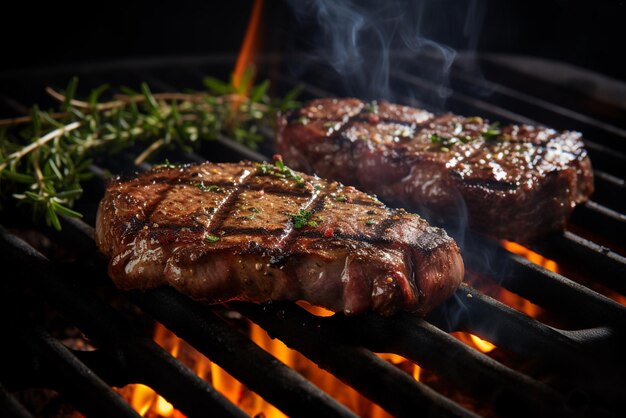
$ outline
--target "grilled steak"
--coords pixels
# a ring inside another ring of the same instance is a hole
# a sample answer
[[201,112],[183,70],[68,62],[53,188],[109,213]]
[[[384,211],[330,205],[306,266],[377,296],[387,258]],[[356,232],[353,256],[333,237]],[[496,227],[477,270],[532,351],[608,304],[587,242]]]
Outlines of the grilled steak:
[[562,229],[576,204],[586,201],[593,190],[593,178],[591,166],[579,132],[558,132],[544,127],[509,125],[501,128],[478,117],[466,117],[450,114],[436,116],[424,110],[382,102],[368,104],[356,99],[322,99],[311,101],[298,110],[279,116],[277,147],[287,163],[296,169],[352,185],[379,196],[383,201],[415,210],[431,221],[456,222],[467,215],[471,228],[499,237],[522,241],[530,241],[553,230]]
[[387,315],[403,310],[425,314],[449,296],[461,282],[465,269],[456,243],[441,229],[429,226],[420,216],[388,208],[374,198],[351,187],[294,172],[277,160],[276,165],[245,162],[234,164],[203,164],[151,170],[127,181],[116,179],[109,184],[97,215],[96,238],[100,250],[110,258],[109,273],[117,286],[123,289],[145,289],[168,284],[193,298],[216,302],[235,299],[253,301],[282,300],[303,300],[336,311],[353,314],[371,310]]

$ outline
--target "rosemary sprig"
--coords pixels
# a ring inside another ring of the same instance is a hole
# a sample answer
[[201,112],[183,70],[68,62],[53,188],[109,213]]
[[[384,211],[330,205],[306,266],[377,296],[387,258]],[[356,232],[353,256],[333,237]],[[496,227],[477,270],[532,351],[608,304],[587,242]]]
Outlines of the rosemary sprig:
[[[119,94],[110,95],[106,101],[101,99],[109,86],[102,86],[93,90],[82,100],[75,98],[78,82],[76,78],[72,79],[64,93],[47,88],[48,94],[59,102],[58,108],[44,111],[35,106],[27,116],[0,121],[0,195],[5,202],[10,196],[31,206],[36,217],[43,215],[48,225],[60,230],[59,215],[81,217],[80,213],[70,209],[82,193],[81,183],[90,176],[89,166],[92,158],[102,153],[115,153],[137,144],[145,144],[145,149],[135,157],[135,164],[139,165],[161,148],[175,148],[187,152],[198,146],[202,141],[215,139],[221,135],[229,136],[249,147],[256,148],[262,139],[260,128],[263,124],[274,124],[276,111],[297,107],[295,90],[286,95],[283,100],[273,100],[268,96],[269,82],[265,81],[245,92],[243,88],[209,77],[204,80],[207,91],[184,93],[177,92],[153,93],[146,83],[142,84],[139,91],[121,88]],[[247,87],[254,71],[250,70],[246,72],[247,81],[239,84]]]

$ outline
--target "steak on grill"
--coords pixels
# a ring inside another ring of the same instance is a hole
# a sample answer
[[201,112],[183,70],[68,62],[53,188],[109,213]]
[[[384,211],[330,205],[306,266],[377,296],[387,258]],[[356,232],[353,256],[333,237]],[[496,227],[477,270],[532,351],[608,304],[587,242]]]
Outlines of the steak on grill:
[[441,229],[430,226],[420,217],[402,210],[389,209],[373,197],[341,184],[294,172],[277,160],[275,165],[246,162],[222,164],[206,163],[175,168],[157,168],[125,181],[116,178],[109,185],[97,212],[96,239],[101,251],[110,258],[109,273],[117,286],[123,289],[146,289],[168,284],[192,298],[216,302],[234,299],[252,301],[285,300],[303,300],[336,311],[353,314],[371,310],[387,315],[403,310],[425,314],[455,291],[463,278],[464,266],[456,243]]
[[466,117],[450,114],[436,116],[424,110],[382,102],[364,103],[358,99],[315,99],[297,110],[278,116],[277,148],[287,163],[296,169],[352,185],[379,196],[383,201],[415,210],[431,221],[458,222],[468,216],[471,228],[495,236],[524,242],[532,240],[554,230],[562,229],[576,204],[586,201],[593,190],[593,176],[591,166],[579,132],[558,132],[548,128],[525,125],[509,125],[501,128],[478,117]]

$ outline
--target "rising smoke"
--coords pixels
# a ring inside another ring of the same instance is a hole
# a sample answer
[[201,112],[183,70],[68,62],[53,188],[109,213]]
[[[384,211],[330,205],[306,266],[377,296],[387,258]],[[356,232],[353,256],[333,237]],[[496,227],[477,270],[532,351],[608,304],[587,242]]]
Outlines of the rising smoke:
[[[450,69],[457,56],[457,51],[465,53],[474,49],[478,40],[483,13],[479,0],[464,2],[425,0],[358,1],[354,0],[288,0],[299,23],[307,27],[306,41],[310,53],[338,74],[342,84],[341,89],[348,95],[369,99],[401,100],[406,97],[419,100],[421,93],[413,88],[411,92],[393,85],[393,73],[408,63],[422,72],[428,70],[431,81],[437,85],[442,102],[436,105],[443,106],[448,89]],[[293,63],[292,69],[296,75],[305,70],[306,63],[298,61]],[[428,56],[429,66],[420,66],[419,60]]]

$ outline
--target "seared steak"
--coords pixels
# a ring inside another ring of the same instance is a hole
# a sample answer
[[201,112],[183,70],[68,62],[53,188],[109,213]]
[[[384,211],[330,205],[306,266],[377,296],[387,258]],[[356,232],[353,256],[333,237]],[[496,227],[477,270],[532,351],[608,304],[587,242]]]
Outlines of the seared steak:
[[99,249],[110,258],[109,273],[117,286],[123,289],[145,289],[168,284],[193,298],[216,302],[234,299],[253,301],[284,300],[302,300],[350,315],[371,310],[387,315],[403,310],[425,314],[449,296],[460,284],[465,271],[457,245],[442,229],[431,227],[419,216],[400,210],[389,209],[373,197],[349,187],[292,171],[277,160],[276,165],[245,162],[234,164],[204,164],[154,169],[127,181],[116,179],[109,184],[97,215],[96,236]]
[[309,102],[300,109],[280,116],[277,137],[277,147],[287,163],[296,169],[349,184],[378,195],[383,201],[415,210],[431,221],[456,222],[467,215],[471,228],[499,237],[522,241],[530,241],[553,230],[562,229],[576,204],[586,201],[593,190],[593,177],[591,164],[579,133],[557,131],[543,127],[511,125],[500,127],[479,117],[466,117],[450,114],[436,116],[424,110],[382,102],[368,104],[356,99],[322,99]]

